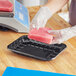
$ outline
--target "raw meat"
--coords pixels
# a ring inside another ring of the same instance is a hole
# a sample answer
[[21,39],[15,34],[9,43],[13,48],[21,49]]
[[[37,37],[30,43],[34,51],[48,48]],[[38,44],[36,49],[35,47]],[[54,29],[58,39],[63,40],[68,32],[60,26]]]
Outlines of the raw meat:
[[13,4],[8,0],[0,0],[0,12],[12,12],[13,10]]
[[39,28],[39,29],[38,31],[35,27],[35,29],[31,30],[28,36],[28,38],[38,41],[49,44],[51,44],[53,39],[53,35],[51,35],[46,31],[48,30],[52,30],[49,28]]

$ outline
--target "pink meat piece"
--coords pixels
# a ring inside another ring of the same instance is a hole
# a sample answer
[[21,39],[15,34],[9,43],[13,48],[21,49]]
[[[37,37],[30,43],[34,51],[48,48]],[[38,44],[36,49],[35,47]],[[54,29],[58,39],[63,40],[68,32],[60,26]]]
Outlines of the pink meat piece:
[[52,29],[50,28],[39,28],[39,29],[38,31],[35,27],[35,29],[31,30],[29,34],[28,33],[28,38],[38,41],[49,44],[51,44],[53,39],[53,35],[50,35],[47,31]]
[[13,4],[8,0],[0,0],[0,12],[12,12],[13,10]]

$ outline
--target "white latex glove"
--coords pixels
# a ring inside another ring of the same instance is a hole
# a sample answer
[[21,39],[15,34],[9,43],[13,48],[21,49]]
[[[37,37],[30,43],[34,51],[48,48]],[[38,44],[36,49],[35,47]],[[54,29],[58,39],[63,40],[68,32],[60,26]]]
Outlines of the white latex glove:
[[59,44],[63,42],[68,40],[73,37],[76,36],[76,24],[75,26],[64,29],[60,30],[50,30],[48,31],[49,33],[54,35],[53,43],[51,44]]
[[46,24],[48,20],[52,15],[52,14],[49,8],[47,7],[41,7],[39,11],[37,13],[33,19],[31,23],[31,27],[30,25],[31,28],[30,29],[36,28],[39,29],[41,27],[45,27]]

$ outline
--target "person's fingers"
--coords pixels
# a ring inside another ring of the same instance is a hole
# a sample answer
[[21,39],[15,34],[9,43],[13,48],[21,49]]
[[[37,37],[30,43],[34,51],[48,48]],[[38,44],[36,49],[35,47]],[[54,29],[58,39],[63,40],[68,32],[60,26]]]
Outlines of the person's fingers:
[[53,40],[52,44],[61,44],[61,42],[54,40]]
[[30,31],[35,28],[36,28],[36,25],[32,23],[30,25]]
[[43,26],[36,26],[37,29],[41,28]]
[[30,32],[33,28],[32,25],[30,25]]
[[54,33],[56,31],[52,30],[48,30],[48,33]]
[[62,40],[60,38],[54,37],[52,43],[53,44],[61,44],[62,42]]
[[53,40],[52,44],[58,44],[58,42],[54,41]]
[[54,37],[60,36],[59,35],[58,31],[54,30],[49,30],[49,32],[48,30],[49,34],[53,36]]
[[32,24],[32,28],[36,28],[36,24]]
[[56,38],[54,36],[52,43],[53,44],[57,44],[58,43]]
[[37,24],[36,29],[38,30],[40,28]]
[[48,33],[51,34],[57,34],[57,31],[55,30],[48,30]]

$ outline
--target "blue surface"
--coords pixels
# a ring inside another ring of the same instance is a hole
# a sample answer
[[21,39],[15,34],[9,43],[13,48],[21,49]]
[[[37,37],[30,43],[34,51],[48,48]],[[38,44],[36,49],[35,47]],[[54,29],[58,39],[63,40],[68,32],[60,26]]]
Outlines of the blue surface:
[[[29,17],[28,9],[17,1],[15,0],[15,14],[14,18],[24,25],[25,26],[29,27],[29,19],[28,15]],[[20,19],[19,14],[22,14],[23,15],[23,19]]]
[[39,71],[31,70],[23,69],[10,67],[7,67],[3,75],[1,76],[76,76],[76,75],[71,75],[61,74],[48,72]]

